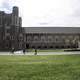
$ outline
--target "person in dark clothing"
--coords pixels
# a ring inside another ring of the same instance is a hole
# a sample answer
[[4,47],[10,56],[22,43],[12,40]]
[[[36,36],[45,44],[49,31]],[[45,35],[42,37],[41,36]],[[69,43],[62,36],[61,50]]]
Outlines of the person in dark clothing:
[[14,49],[13,47],[11,52],[12,52],[13,55],[14,53]]
[[23,54],[25,54],[25,49],[23,49]]
[[35,49],[35,55],[37,55],[37,49]]

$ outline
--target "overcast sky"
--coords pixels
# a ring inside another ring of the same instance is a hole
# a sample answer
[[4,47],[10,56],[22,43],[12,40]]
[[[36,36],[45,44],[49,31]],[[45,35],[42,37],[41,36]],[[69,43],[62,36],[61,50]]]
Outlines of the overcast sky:
[[22,18],[22,25],[23,27],[42,26],[56,26],[65,27],[63,26],[68,27],[79,27],[80,25],[80,0],[0,0],[0,10],[3,10],[7,12],[5,13],[10,13],[12,9],[12,6],[18,6],[19,8],[20,14],[19,14]]

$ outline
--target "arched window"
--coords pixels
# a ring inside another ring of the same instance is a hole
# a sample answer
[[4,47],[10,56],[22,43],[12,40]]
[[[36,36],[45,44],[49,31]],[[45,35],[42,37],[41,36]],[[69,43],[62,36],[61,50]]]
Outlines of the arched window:
[[31,36],[28,36],[27,39],[27,41],[31,41]]
[[48,41],[53,41],[53,37],[52,36],[48,36]]
[[46,39],[45,38],[45,36],[41,36],[41,40],[43,43]]
[[38,41],[38,36],[34,36],[34,41]]

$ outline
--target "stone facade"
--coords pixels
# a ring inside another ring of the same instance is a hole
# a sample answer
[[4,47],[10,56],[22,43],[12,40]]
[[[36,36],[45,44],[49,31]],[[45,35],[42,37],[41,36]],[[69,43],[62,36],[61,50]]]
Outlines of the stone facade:
[[79,47],[78,44],[79,36],[76,34],[72,35],[74,34],[51,34],[45,33],[41,34],[43,33],[39,34],[32,34],[28,33],[30,34],[26,34],[26,45],[27,43],[26,47],[33,48],[78,48]]
[[[71,29],[70,27],[71,31],[67,30],[67,28],[70,29],[68,27],[64,27],[66,28],[62,27],[58,28],[59,27],[52,27],[54,28],[50,27],[41,27],[37,28],[39,27],[35,28],[37,27],[31,28],[28,27],[28,29],[26,26],[25,31],[26,29],[25,33],[26,37],[26,42],[25,40],[26,44],[26,47],[31,48],[47,49],[51,48],[55,49],[68,48],[79,48],[80,46],[80,41],[79,43],[80,39],[80,31],[79,33],[80,27],[79,29],[75,27],[76,28],[71,27]],[[59,30],[62,29],[61,31]],[[64,28],[64,32],[63,31]],[[50,29],[47,29],[48,28]]]
[[23,44],[23,30],[21,26],[22,26],[22,20],[20,16],[19,18],[19,12],[18,7],[14,6],[12,12],[13,13],[8,14],[3,11],[0,11],[0,49],[9,49],[13,48],[17,49],[22,48]]

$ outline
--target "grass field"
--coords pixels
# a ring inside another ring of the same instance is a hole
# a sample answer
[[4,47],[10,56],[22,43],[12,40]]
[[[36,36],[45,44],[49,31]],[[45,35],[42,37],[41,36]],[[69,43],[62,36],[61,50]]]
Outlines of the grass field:
[[40,56],[24,56],[26,55],[21,56],[11,55],[12,56],[6,55],[8,56],[4,55],[6,56],[0,56],[0,80],[80,80],[80,55],[56,55]]
[[[64,49],[37,49],[38,52],[64,52]],[[29,52],[35,52],[35,49],[28,49]]]

